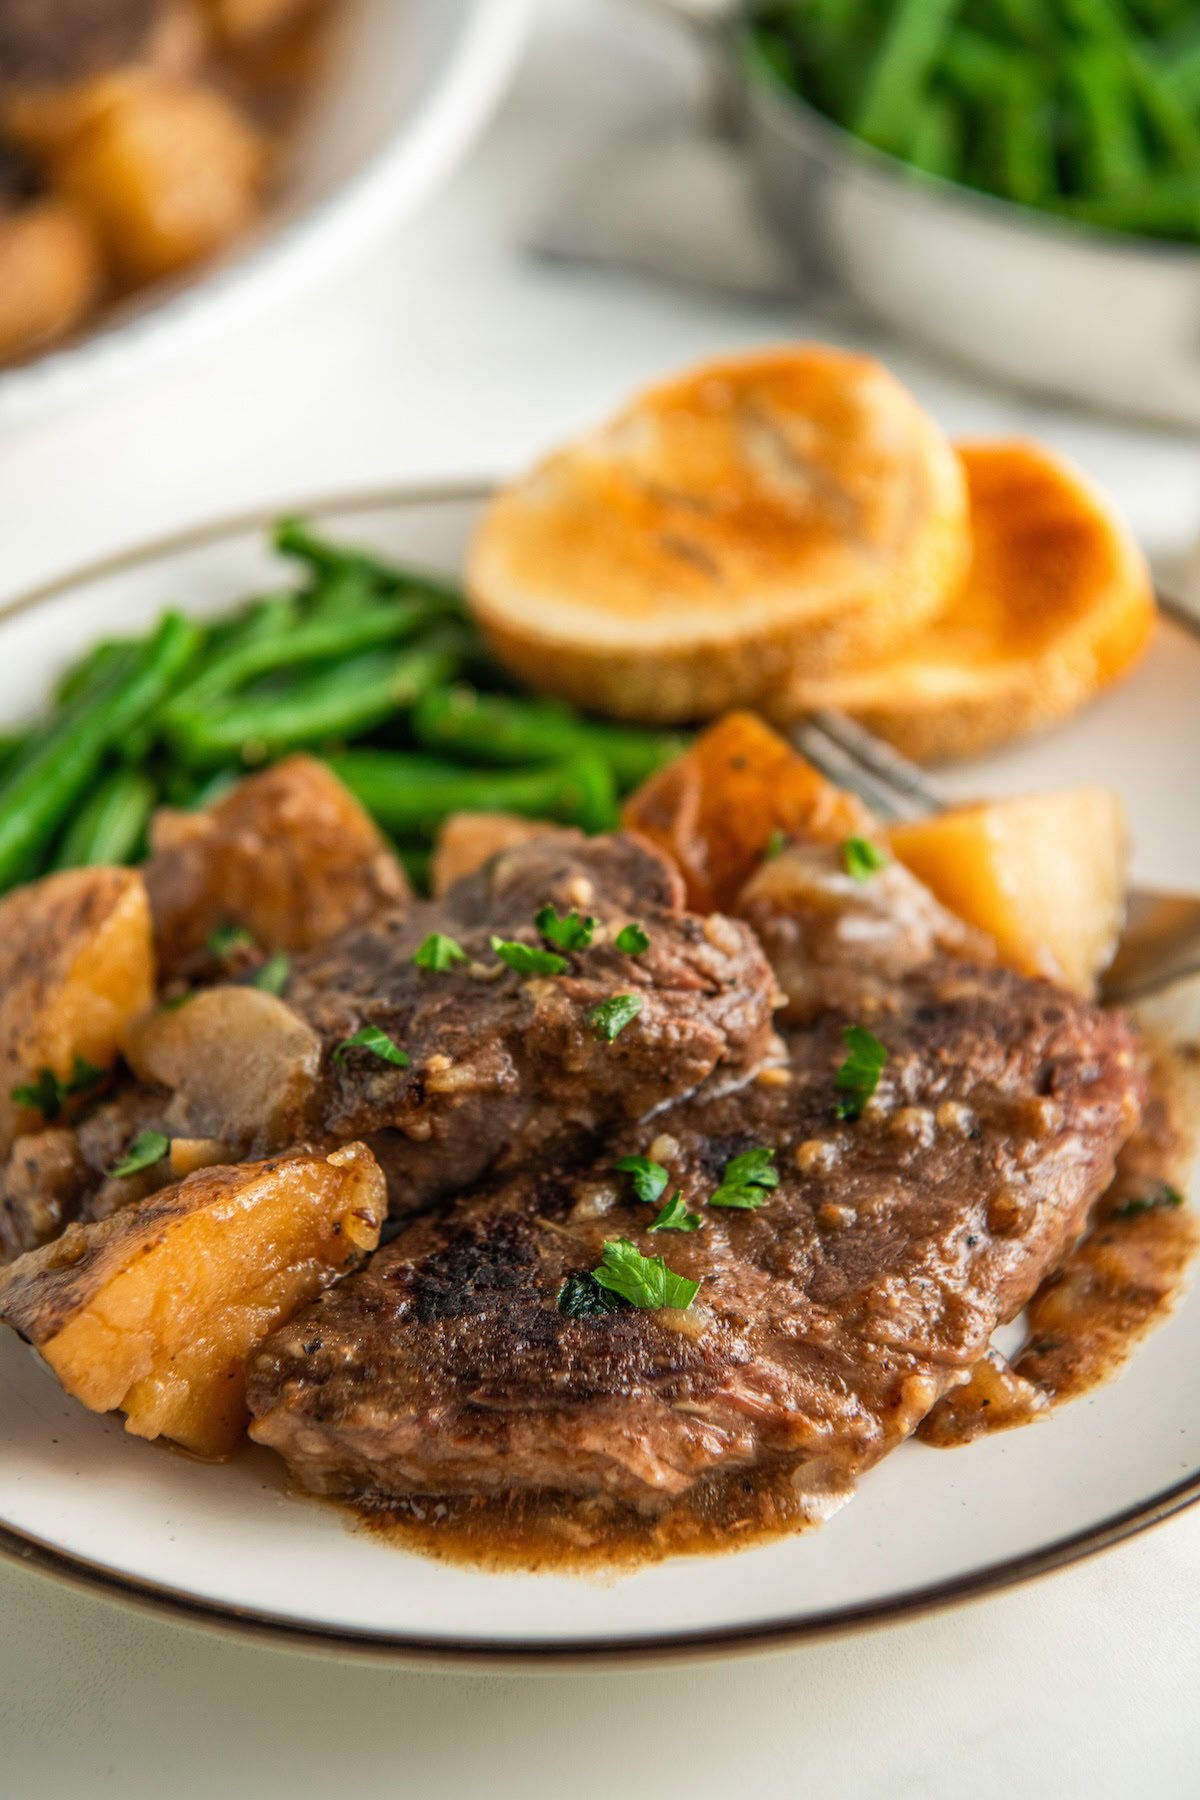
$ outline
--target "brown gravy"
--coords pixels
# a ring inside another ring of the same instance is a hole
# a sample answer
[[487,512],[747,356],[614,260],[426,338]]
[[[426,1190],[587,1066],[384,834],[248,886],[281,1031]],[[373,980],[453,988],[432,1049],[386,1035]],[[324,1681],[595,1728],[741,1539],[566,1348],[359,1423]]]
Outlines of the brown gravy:
[[1119,1156],[1114,1182],[1098,1204],[1089,1230],[1060,1267],[1045,1279],[1025,1311],[1026,1341],[1011,1361],[990,1350],[964,1385],[943,1396],[917,1431],[922,1442],[947,1449],[1045,1417],[1056,1403],[1082,1395],[1114,1377],[1143,1338],[1170,1313],[1182,1293],[1200,1238],[1195,1212],[1178,1201],[1193,1162],[1197,1101],[1200,1096],[1200,1045],[1158,1055],[1151,1070],[1151,1098],[1141,1125]]
[[833,1494],[816,1507],[810,1489],[798,1497],[788,1464],[701,1485],[683,1502],[659,1518],[555,1495],[507,1495],[495,1498],[424,1498],[378,1506],[358,1505],[344,1507],[361,1529],[394,1546],[496,1572],[618,1572],[687,1554],[719,1554],[813,1528],[850,1497],[848,1492]]

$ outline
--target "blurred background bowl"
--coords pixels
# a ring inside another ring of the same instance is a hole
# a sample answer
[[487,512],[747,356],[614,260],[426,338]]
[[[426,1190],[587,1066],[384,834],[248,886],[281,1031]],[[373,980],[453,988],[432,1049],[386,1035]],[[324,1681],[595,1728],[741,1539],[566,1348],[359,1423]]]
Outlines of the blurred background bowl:
[[72,342],[0,374],[0,428],[72,403],[106,384],[146,370],[337,271],[402,221],[445,178],[487,120],[513,69],[532,13],[533,0],[346,0],[327,66],[291,149],[291,175],[251,233],[230,253],[169,284],[156,286],[101,317],[99,324]]
[[877,318],[942,352],[1026,390],[1171,423],[1200,426],[1200,249],[1074,225],[916,171],[867,145],[767,80],[742,76],[745,128],[758,184],[769,214],[814,276],[839,288]]

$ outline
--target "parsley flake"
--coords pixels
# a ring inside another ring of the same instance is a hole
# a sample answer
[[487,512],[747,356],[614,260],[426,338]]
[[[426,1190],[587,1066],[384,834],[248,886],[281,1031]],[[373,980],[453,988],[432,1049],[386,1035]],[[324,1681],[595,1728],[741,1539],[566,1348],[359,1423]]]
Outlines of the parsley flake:
[[290,979],[291,959],[285,952],[276,952],[265,961],[253,975],[251,986],[280,998]]
[[849,836],[841,844],[841,854],[845,870],[856,882],[864,883],[874,874],[889,866],[891,859],[873,843],[860,836]]
[[676,1190],[648,1227],[648,1231],[673,1230],[692,1232],[702,1228],[703,1221],[700,1215],[688,1209],[684,1200],[682,1190]]
[[775,828],[770,834],[763,851],[763,860],[773,860],[781,854],[786,846],[787,838],[782,828]]
[[206,937],[206,947],[210,954],[219,959],[224,960],[239,951],[249,951],[255,948],[255,941],[251,933],[245,927],[232,922],[218,924]]
[[591,1272],[596,1282],[602,1287],[621,1296],[638,1309],[689,1308],[701,1284],[669,1270],[662,1257],[646,1258],[629,1239],[609,1240],[604,1246],[601,1265]]
[[848,1053],[835,1078],[835,1083],[840,1095],[836,1104],[836,1117],[840,1120],[856,1120],[861,1117],[867,1101],[874,1094],[888,1057],[887,1049],[871,1032],[857,1025],[844,1027],[843,1036]]
[[661,1198],[668,1184],[668,1172],[665,1167],[647,1158],[636,1156],[629,1156],[619,1160],[612,1165],[614,1172],[629,1174],[636,1199],[646,1204],[656,1204]]
[[128,1146],[123,1159],[107,1172],[113,1178],[123,1178],[148,1169],[161,1160],[169,1152],[170,1140],[166,1135],[157,1130],[144,1130],[137,1135]]
[[525,977],[557,975],[564,972],[569,966],[567,959],[559,954],[521,943],[492,936],[490,942],[493,950],[503,963],[516,973]]
[[553,905],[547,905],[535,915],[535,925],[543,938],[560,949],[570,952],[582,950],[591,945],[599,922],[595,917],[582,915],[574,910],[564,916],[560,916]]
[[630,922],[615,936],[615,946],[621,953],[631,956],[640,956],[650,948],[650,938],[642,926],[635,922]]
[[104,1079],[106,1071],[94,1065],[81,1056],[75,1055],[71,1074],[65,1081],[58,1079],[48,1067],[40,1069],[34,1082],[15,1086],[9,1094],[15,1104],[39,1111],[45,1121],[50,1122],[58,1117],[69,1100],[86,1094]]
[[557,1301],[558,1310],[567,1317],[576,1318],[607,1315],[624,1309],[625,1304],[620,1296],[602,1286],[591,1272],[582,1272],[569,1277],[560,1290]]
[[768,1191],[778,1186],[780,1177],[774,1165],[775,1150],[771,1147],[759,1146],[730,1159],[723,1168],[721,1184],[710,1198],[710,1205],[745,1210],[755,1210],[766,1202]]
[[416,967],[440,973],[449,972],[455,964],[468,962],[467,954],[453,938],[439,933],[432,933],[427,936],[411,959]]
[[592,1007],[586,1015],[589,1024],[600,1039],[611,1044],[629,1024],[642,1012],[644,1003],[640,996],[619,994]]
[[410,1067],[410,1057],[395,1044],[391,1037],[377,1027],[369,1025],[362,1028],[337,1046],[333,1054],[334,1064],[345,1064],[349,1050],[357,1048],[364,1049],[386,1062],[400,1068]]
[[1184,1195],[1165,1182],[1157,1185],[1149,1195],[1130,1198],[1113,1208],[1110,1217],[1117,1219],[1137,1217],[1149,1212],[1166,1208],[1179,1208],[1185,1205]]

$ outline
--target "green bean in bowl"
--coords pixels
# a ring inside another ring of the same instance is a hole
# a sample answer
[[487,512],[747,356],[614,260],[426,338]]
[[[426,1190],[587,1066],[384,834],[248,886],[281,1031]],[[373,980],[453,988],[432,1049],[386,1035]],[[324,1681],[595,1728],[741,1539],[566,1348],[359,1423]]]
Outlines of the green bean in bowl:
[[872,146],[928,174],[1095,227],[1145,236],[1200,242],[1200,15],[1193,0],[788,0],[756,11],[745,41],[749,77],[775,82]]
[[222,798],[239,778],[300,750],[323,758],[389,836],[418,887],[425,883],[432,840],[447,817],[459,811],[500,811],[603,831],[617,822],[619,798],[680,751],[680,735],[607,724],[535,695],[519,693],[487,653],[458,590],[440,579],[324,539],[297,519],[276,528],[274,546],[300,576],[296,584],[249,597],[210,621],[196,621],[169,610],[144,637],[109,637],[89,646],[60,677],[48,715],[0,741],[0,891],[56,869],[135,862],[145,855],[155,808],[200,809]]

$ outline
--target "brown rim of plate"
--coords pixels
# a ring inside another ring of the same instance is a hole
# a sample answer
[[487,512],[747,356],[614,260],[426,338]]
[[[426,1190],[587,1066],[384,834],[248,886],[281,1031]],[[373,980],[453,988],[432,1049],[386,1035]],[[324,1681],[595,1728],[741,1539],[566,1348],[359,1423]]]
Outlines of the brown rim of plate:
[[[635,1665],[760,1653],[904,1621],[1008,1589],[1079,1562],[1162,1523],[1200,1501],[1199,1468],[1174,1485],[1099,1522],[1035,1550],[881,1600],[858,1603],[790,1619],[644,1635],[523,1641],[346,1631],[195,1598],[185,1592],[133,1577],[71,1555],[0,1522],[0,1560],[48,1575],[68,1587],[119,1602],[149,1614],[269,1646],[340,1657],[364,1658],[423,1668],[543,1671],[604,1665]],[[328,518],[377,509],[482,502],[494,485],[483,478],[452,481],[399,485],[268,507],[183,529],[131,550],[112,554],[0,604],[0,624],[74,588],[168,554],[202,546],[242,531],[266,528],[282,515]],[[1182,604],[1159,593],[1160,609],[1176,624],[1200,637],[1200,619]]]

